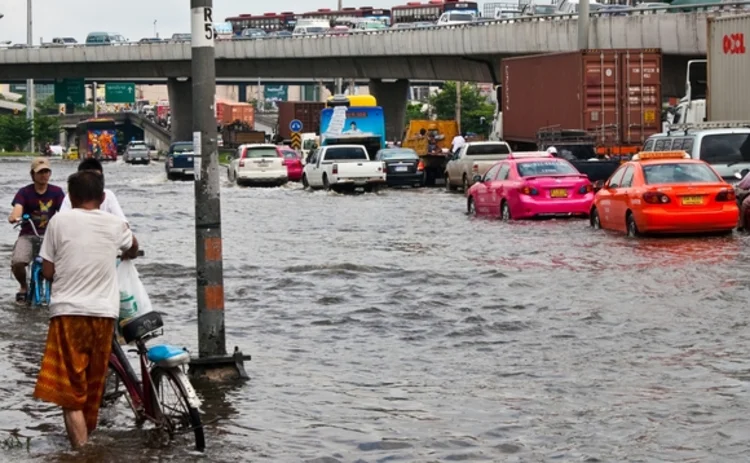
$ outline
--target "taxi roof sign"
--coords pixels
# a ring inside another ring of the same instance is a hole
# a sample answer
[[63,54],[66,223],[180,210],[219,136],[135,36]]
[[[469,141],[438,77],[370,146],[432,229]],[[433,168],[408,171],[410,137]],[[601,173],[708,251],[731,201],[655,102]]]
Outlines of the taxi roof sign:
[[527,152],[513,152],[509,155],[507,159],[517,159],[538,158],[553,158],[554,156],[550,153],[543,151],[531,151]]
[[681,151],[660,151],[656,152],[652,151],[648,152],[640,152],[634,155],[631,160],[634,161],[644,160],[663,159],[691,159],[691,156],[685,151]]

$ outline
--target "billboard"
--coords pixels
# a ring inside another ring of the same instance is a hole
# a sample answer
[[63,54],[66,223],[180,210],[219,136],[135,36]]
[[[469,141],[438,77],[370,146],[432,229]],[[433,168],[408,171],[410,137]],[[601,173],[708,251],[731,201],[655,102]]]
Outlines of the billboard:
[[371,137],[376,137],[382,140],[381,146],[385,146],[385,127],[383,109],[380,107],[341,107],[329,108],[324,109],[321,114],[321,137],[324,141],[327,138],[345,138],[350,137],[354,138]]
[[283,101],[287,101],[288,97],[288,85],[264,85],[264,98],[267,106],[270,102],[276,110],[278,108],[278,102]]

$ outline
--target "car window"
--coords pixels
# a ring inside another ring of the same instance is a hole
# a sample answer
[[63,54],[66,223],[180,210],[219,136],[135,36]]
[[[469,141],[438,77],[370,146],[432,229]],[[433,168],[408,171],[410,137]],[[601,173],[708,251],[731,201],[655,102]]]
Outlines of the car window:
[[707,135],[702,138],[700,148],[700,159],[710,164],[725,164],[746,162],[750,162],[750,134],[744,133],[726,134],[719,134]]
[[278,157],[278,153],[275,147],[264,147],[260,148],[247,148],[244,154],[244,158],[258,159],[259,158],[274,158]]
[[572,165],[564,161],[552,160],[546,161],[529,161],[517,163],[517,169],[521,177],[571,174],[575,175],[579,173]]
[[623,177],[625,169],[630,166],[624,166],[622,167],[621,167],[616,171],[608,182],[607,186],[610,188],[619,188],[619,186]]
[[683,139],[683,143],[682,150],[686,151],[687,152],[692,156],[692,152],[694,144],[694,138],[692,137],[688,137]]
[[671,149],[671,145],[672,139],[670,138],[664,138],[656,140],[654,147],[654,151],[667,151]]
[[325,152],[325,161],[350,160],[368,160],[367,152],[363,149],[358,147],[331,147]]
[[496,180],[502,181],[507,179],[509,175],[510,169],[510,165],[506,163],[504,163],[501,168],[499,172]]
[[482,155],[486,155],[509,154],[510,150],[508,145],[504,143],[487,143],[483,144],[469,145],[466,150],[466,156]]
[[241,157],[242,148],[238,148],[238,149],[234,151],[233,155],[233,159],[240,159]]
[[698,183],[707,183],[722,182],[721,178],[706,164],[692,162],[694,163],[671,163],[647,165],[643,167],[644,176],[646,184]]
[[287,159],[298,159],[298,156],[296,152],[294,151],[283,150],[282,153],[284,158]]
[[643,151],[652,151],[653,149],[654,143],[654,139],[651,139],[647,140],[643,148]]
[[628,166],[623,175],[620,185],[621,188],[628,188],[632,186],[632,182],[634,174],[634,168],[631,164],[631,166]]
[[172,152],[178,154],[180,153],[193,152],[193,148],[192,144],[179,144],[177,145],[173,145],[172,150]]
[[498,172],[502,166],[502,164],[497,164],[493,166],[484,174],[483,180],[484,182],[493,180]]

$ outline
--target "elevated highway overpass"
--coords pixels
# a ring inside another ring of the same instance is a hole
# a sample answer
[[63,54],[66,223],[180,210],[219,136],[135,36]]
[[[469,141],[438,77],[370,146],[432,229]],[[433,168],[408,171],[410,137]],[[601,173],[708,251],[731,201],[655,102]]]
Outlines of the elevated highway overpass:
[[[122,124],[129,123],[143,130],[144,134],[144,141],[153,146],[158,150],[166,151],[172,141],[172,133],[165,128],[153,122],[147,118],[139,114],[130,112],[118,112],[116,113],[100,113],[97,117],[106,118],[112,118],[117,125]],[[69,133],[75,130],[79,122],[86,120],[94,116],[90,114],[70,114],[60,116],[60,127]]]

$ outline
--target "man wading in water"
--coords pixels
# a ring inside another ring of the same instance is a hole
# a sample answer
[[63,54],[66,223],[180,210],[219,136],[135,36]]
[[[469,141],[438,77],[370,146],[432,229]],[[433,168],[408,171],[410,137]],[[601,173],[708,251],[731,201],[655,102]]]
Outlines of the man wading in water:
[[98,172],[82,171],[71,175],[68,180],[68,192],[73,209],[57,213],[49,222],[40,253],[43,260],[43,276],[52,281],[49,327],[44,356],[34,392],[35,397],[61,406],[66,429],[72,446],[76,448],[86,443],[91,432],[96,428],[99,408],[107,375],[115,322],[119,313],[119,291],[116,273],[116,257],[121,250],[126,258],[136,258],[139,244],[124,219],[99,209],[105,198],[103,178]]

